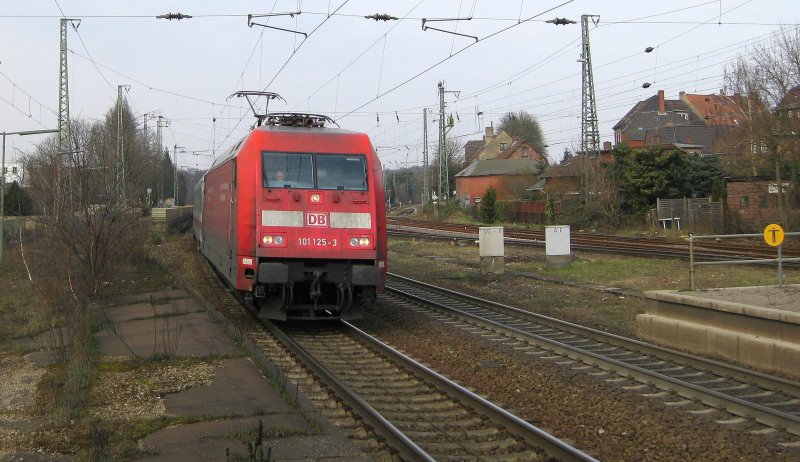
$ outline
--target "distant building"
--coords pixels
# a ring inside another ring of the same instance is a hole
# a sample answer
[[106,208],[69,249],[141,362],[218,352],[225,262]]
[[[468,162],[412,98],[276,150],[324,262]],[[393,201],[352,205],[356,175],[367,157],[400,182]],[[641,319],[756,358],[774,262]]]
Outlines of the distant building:
[[20,186],[27,186],[27,181],[25,177],[24,172],[23,165],[19,163],[5,163],[5,170],[3,173],[4,177],[4,181],[6,185],[10,184],[16,181]]
[[580,195],[582,190],[581,171],[585,167],[588,175],[593,167],[594,168],[613,162],[611,142],[604,142],[603,147],[599,152],[599,156],[596,160],[589,158],[591,164],[583,165],[582,163],[584,156],[582,153],[578,153],[574,156],[561,162],[560,164],[549,166],[544,172],[539,175],[539,181],[530,190],[543,192],[550,197],[561,200],[565,199],[576,198]]
[[495,134],[494,128],[490,126],[485,128],[485,133],[482,140],[471,140],[464,144],[464,153],[465,165],[469,165],[476,160],[502,160],[511,159],[534,160],[542,162],[547,162],[546,158],[535,149],[523,140],[513,137],[505,131]]
[[636,104],[614,127],[615,144],[624,143],[633,148],[639,148],[669,144],[699,146],[698,151],[702,154],[718,154],[717,142],[724,138],[728,132],[746,120],[746,115],[734,99],[723,94],[697,95],[680,92],[678,100],[667,100],[663,90],[659,90],[657,94]]
[[505,200],[516,199],[523,195],[528,188],[537,181],[536,175],[542,166],[538,160],[524,159],[499,160],[493,159],[475,161],[467,167],[455,175],[456,192],[459,197],[473,205],[483,196],[489,188],[494,188],[497,192],[497,200]]
[[[777,205],[778,185],[774,179],[755,179],[751,177],[745,178],[728,178],[726,182],[727,194],[727,207],[729,211],[738,217],[738,223],[741,230],[757,231],[772,223],[780,222],[780,216]],[[790,183],[786,180],[783,184],[784,192],[788,192]]]

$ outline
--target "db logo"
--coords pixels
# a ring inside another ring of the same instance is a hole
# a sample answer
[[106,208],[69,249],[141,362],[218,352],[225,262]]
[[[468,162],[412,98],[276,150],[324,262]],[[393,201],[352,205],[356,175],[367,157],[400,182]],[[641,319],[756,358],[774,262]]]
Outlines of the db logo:
[[328,227],[328,217],[327,213],[311,212],[307,212],[305,215],[305,222],[306,226],[319,227]]

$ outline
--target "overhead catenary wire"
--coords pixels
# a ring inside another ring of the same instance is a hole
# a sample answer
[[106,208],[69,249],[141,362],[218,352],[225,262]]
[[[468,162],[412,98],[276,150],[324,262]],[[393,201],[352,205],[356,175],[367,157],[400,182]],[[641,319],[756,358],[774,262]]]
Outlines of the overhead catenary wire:
[[[382,118],[382,125],[386,125],[386,121],[387,119],[382,116],[385,114],[389,114],[397,112],[402,116],[404,121],[407,119],[404,115],[406,111],[403,109],[397,109],[397,105],[392,105],[395,106],[390,108],[384,107],[378,108],[378,110],[366,111],[355,111],[342,112],[343,114],[347,114],[351,117],[364,117],[368,116],[374,118],[376,112],[380,114]],[[520,93],[527,90],[534,93],[536,88],[540,88],[540,86],[520,85],[515,84],[513,87],[513,91],[506,97],[513,98],[514,104],[515,109],[522,109],[526,107],[525,102],[533,98],[524,98]],[[653,21],[650,19],[656,19],[654,18],[648,17],[648,19],[644,19],[635,24],[650,23],[670,23],[691,24],[695,22],[683,21]],[[702,70],[702,67],[698,66],[697,63],[698,60],[693,54],[692,59],[693,67],[692,72],[695,73],[698,68]],[[346,79],[342,74],[338,73],[332,78],[337,79],[337,84],[342,80]],[[624,92],[620,89],[623,87],[618,87],[614,93],[613,91],[613,95],[619,95],[621,96]],[[491,107],[487,106],[485,107],[487,116],[493,112]],[[631,76],[630,74],[629,74],[625,74],[621,76],[617,78],[623,80]],[[620,22],[619,25],[626,24],[632,24],[634,20],[629,20],[631,21]],[[667,64],[657,66],[662,72],[667,66]],[[671,83],[663,79],[667,76],[659,75],[661,81],[665,83]],[[633,97],[637,94],[634,92],[629,92],[626,97]],[[547,112],[548,114],[553,112],[552,110],[554,106],[551,106]],[[480,103],[483,108],[485,101],[482,97]],[[342,105],[341,99],[336,102],[336,106]],[[220,121],[224,126],[225,117],[221,117]],[[216,107],[219,108],[222,106],[220,102],[216,102]],[[213,109],[215,103],[209,101],[205,101],[211,104]],[[230,120],[239,120],[238,117],[231,117]],[[412,126],[408,126],[408,131],[412,133]],[[263,42],[258,41],[256,46],[261,46]],[[513,21],[518,21],[521,17],[515,17]],[[710,4],[714,2],[707,2],[700,5]],[[342,17],[346,15],[344,15],[336,14],[335,16]],[[210,121],[212,117],[206,117],[205,119]],[[224,127],[221,127],[223,134],[225,130]],[[715,15],[715,21],[719,18]],[[141,101],[137,97],[135,101]],[[702,76],[703,79],[708,78],[703,76]],[[338,110],[338,107],[335,107],[335,110]],[[91,43],[87,43],[87,45],[91,45]],[[625,86],[621,82],[620,85]],[[554,103],[550,104],[558,104],[558,102]],[[530,107],[536,108],[534,105]],[[302,13],[307,15],[307,12]],[[500,18],[503,19],[510,19],[508,18]],[[220,144],[215,143],[216,146]],[[356,15],[350,15],[353,16],[358,16]],[[491,18],[494,19],[499,19],[497,18]],[[179,92],[173,92],[176,93],[181,93]],[[520,12],[522,9],[520,7]],[[701,65],[704,63],[700,63]],[[650,70],[652,71],[652,67]],[[259,77],[259,81],[261,80]],[[212,110],[212,114],[214,113]]]
[[477,40],[477,41],[466,46],[455,53],[437,62],[386,91],[380,94],[374,98],[362,104],[352,111],[348,112],[343,118],[349,116],[351,113],[361,109],[382,97],[404,86],[410,82],[423,75],[447,61],[478,44],[487,40],[528,21],[559,8],[574,1],[575,0],[568,0],[560,4],[549,9],[543,11],[519,23],[507,27],[497,31]]

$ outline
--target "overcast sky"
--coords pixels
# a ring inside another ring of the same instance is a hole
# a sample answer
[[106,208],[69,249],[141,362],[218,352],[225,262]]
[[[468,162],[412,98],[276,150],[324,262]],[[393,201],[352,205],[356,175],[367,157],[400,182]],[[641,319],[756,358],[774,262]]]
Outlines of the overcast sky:
[[[68,29],[70,110],[72,118],[99,119],[115,105],[118,85],[129,85],[124,97],[139,116],[155,111],[171,122],[162,132],[165,147],[182,146],[189,154],[180,156],[180,166],[206,168],[212,157],[245,135],[254,121],[244,99],[227,97],[237,90],[265,90],[279,93],[287,102],[271,101],[270,110],[321,113],[334,117],[342,128],[369,133],[387,169],[422,163],[423,108],[430,108],[429,137],[432,146],[437,141],[438,81],[444,81],[447,92],[447,112],[457,118],[449,134],[461,143],[481,137],[484,129],[509,111],[528,111],[540,120],[552,160],[580,147],[581,85],[581,15],[599,15],[590,25],[590,42],[601,140],[613,141],[612,127],[637,102],[665,90],[668,99],[677,99],[679,91],[704,95],[721,91],[725,66],[780,30],[781,26],[796,26],[800,17],[799,0],[650,1],[494,1],[482,0],[176,1],[0,0],[0,132],[58,128],[59,17],[81,19],[78,29]],[[7,163],[43,136],[7,137]],[[256,18],[252,21],[308,35],[248,25],[248,14],[296,13]],[[436,21],[426,25],[464,35],[422,29],[422,18],[466,18],[470,21]],[[154,18],[172,11],[194,16],[180,21]],[[575,20],[577,24],[562,26],[544,23],[556,17]],[[392,15],[400,20],[377,21],[363,17],[379,13]],[[155,120],[149,120],[148,130],[155,130]]]

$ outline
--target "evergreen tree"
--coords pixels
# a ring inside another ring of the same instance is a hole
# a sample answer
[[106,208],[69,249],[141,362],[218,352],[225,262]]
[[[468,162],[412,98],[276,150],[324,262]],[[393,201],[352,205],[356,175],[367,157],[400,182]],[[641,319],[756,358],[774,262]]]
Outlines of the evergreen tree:
[[25,190],[20,187],[18,183],[15,181],[6,189],[4,198],[5,210],[6,215],[16,215],[21,216],[33,214],[33,201]]
[[484,194],[481,199],[480,208],[480,214],[482,222],[489,224],[494,223],[496,219],[496,190],[490,187]]

